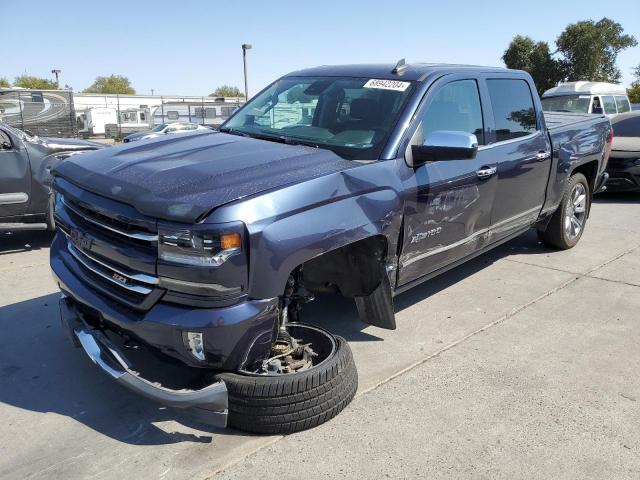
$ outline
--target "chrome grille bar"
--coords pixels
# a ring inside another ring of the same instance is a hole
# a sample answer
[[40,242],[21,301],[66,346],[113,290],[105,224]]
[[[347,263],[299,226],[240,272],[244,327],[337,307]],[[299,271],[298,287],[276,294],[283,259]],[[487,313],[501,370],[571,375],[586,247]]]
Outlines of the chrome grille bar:
[[67,248],[70,254],[80,263],[86,268],[97,275],[119,287],[138,294],[147,295],[152,292],[152,289],[141,285],[131,285],[117,281],[109,273],[104,271],[100,266],[108,268],[114,273],[131,278],[101,263],[95,262],[83,252],[81,252],[72,245],[69,240],[67,243]]
[[153,233],[133,232],[127,232],[111,226],[90,217],[80,211],[68,203],[64,197],[62,200],[64,206],[82,218],[96,225],[115,233],[134,239],[152,242],[158,240],[158,235]]

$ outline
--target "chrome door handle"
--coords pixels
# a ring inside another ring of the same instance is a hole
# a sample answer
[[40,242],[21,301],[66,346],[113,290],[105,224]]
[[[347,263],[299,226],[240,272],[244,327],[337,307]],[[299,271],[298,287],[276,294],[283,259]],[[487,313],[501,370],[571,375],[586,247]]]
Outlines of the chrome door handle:
[[550,152],[543,151],[536,153],[535,157],[538,161],[542,161],[547,159],[551,156]]
[[490,177],[496,173],[497,169],[496,167],[484,167],[476,171],[476,173],[478,178],[482,179],[486,179]]

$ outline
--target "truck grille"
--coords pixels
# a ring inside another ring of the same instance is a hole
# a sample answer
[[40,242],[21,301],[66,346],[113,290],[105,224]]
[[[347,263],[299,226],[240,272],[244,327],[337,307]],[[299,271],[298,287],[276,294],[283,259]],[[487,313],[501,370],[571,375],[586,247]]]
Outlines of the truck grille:
[[57,225],[66,238],[67,244],[68,259],[76,273],[83,276],[93,288],[121,303],[137,309],[145,310],[154,305],[165,292],[160,287],[156,272],[157,248],[157,228],[155,220],[143,216],[127,206],[79,189],[60,178],[55,184],[61,196],[57,203],[55,212]]

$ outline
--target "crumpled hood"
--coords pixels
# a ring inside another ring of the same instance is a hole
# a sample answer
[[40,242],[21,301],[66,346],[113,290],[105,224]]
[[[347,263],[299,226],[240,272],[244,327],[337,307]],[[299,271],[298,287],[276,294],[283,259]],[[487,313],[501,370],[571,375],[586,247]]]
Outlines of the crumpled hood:
[[213,132],[197,132],[164,137],[83,154],[81,160],[71,157],[56,168],[54,173],[89,191],[131,205],[145,215],[173,221],[194,223],[200,220],[212,209],[237,199],[271,189],[354,167],[357,163],[345,160],[328,150],[289,145]]

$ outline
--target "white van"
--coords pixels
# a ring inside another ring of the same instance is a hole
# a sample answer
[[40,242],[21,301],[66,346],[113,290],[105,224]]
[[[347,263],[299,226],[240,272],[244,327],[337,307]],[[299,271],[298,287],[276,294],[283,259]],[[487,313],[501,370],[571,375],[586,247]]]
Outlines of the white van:
[[541,100],[544,111],[605,114],[609,116],[631,111],[631,107],[625,88],[621,85],[603,82],[594,82],[581,81],[562,83],[544,92]]

